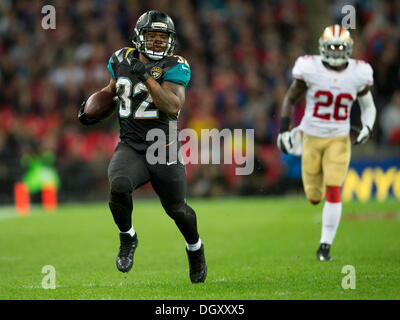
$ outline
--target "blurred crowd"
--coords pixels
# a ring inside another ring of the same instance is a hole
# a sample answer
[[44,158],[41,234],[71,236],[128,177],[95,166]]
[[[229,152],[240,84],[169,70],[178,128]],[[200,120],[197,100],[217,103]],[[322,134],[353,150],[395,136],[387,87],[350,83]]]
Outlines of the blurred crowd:
[[[191,166],[188,171],[192,194],[200,196],[232,194],[263,194],[281,191],[279,184],[280,156],[275,146],[277,132],[279,107],[291,80],[291,69],[296,58],[304,54],[317,54],[315,49],[318,39],[310,36],[312,8],[306,1],[284,0],[256,1],[234,0],[132,0],[120,1],[92,0],[71,1],[1,0],[0,5],[0,160],[0,201],[10,201],[13,184],[21,178],[23,171],[20,161],[23,154],[41,154],[49,150],[56,155],[56,166],[60,176],[63,199],[104,199],[107,194],[107,166],[119,137],[117,116],[95,127],[84,127],[76,120],[80,103],[108,83],[110,76],[107,70],[107,63],[111,54],[122,47],[131,46],[132,29],[139,16],[147,10],[155,9],[166,12],[174,20],[178,37],[176,53],[186,58],[192,68],[192,78],[187,89],[186,102],[179,119],[179,127],[197,130],[211,128],[251,128],[255,130],[256,154],[254,175],[247,177],[235,177],[229,165],[225,170],[210,165]],[[352,1],[357,10],[357,29],[351,31],[355,42],[353,56],[368,61],[374,68],[375,85],[373,90],[378,113],[373,143],[378,147],[400,144],[400,1],[360,1]],[[42,29],[42,6],[52,4],[56,10],[56,29]],[[326,25],[341,21],[338,2],[327,1]],[[298,123],[303,113],[304,104],[300,103],[295,112],[294,123]]]

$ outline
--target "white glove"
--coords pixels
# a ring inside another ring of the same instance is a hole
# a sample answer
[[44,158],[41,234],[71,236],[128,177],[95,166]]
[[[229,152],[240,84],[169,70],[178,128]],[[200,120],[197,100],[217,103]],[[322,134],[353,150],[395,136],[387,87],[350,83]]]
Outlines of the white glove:
[[286,154],[290,152],[291,149],[292,151],[292,145],[290,131],[286,131],[278,134],[277,143],[278,147],[282,152]]
[[284,153],[289,153],[298,156],[300,156],[302,152],[302,135],[300,129],[297,127],[290,131],[286,131],[281,133],[279,133],[277,141],[278,148]]
[[363,127],[360,131],[356,141],[354,144],[356,145],[358,144],[362,144],[368,141],[371,136],[372,131],[371,130],[368,126],[363,126]]
[[302,152],[302,138],[303,140],[302,132],[299,127],[295,127],[290,131],[291,139],[291,140],[293,147],[290,153],[296,156],[301,156]]

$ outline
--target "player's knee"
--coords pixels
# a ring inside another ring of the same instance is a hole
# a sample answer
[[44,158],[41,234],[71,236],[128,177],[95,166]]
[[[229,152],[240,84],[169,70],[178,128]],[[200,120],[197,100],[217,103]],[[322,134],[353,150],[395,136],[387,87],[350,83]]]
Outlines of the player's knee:
[[321,190],[320,190],[316,188],[310,188],[306,190],[306,196],[308,200],[311,204],[316,205],[321,202],[322,198],[322,194]]
[[111,180],[110,186],[111,188],[111,193],[130,193],[133,191],[132,188],[132,184],[129,178],[125,176],[118,176]]
[[341,201],[341,187],[337,186],[326,186],[325,198],[327,202],[334,203],[342,202]]
[[182,217],[185,213],[185,204],[180,202],[175,202],[173,203],[163,204],[163,206],[166,212],[171,218],[175,220],[177,218]]
[[163,205],[166,212],[173,220],[178,220],[185,219],[191,216],[195,215],[193,209],[188,206],[183,202],[176,202],[174,203],[170,203]]

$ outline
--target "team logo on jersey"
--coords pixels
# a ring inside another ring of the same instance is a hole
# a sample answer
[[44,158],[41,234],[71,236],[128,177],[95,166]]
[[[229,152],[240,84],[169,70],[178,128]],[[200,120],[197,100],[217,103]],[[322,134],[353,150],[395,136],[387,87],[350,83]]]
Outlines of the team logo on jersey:
[[157,79],[161,77],[162,73],[162,69],[159,67],[153,67],[150,71],[151,76],[155,79]]

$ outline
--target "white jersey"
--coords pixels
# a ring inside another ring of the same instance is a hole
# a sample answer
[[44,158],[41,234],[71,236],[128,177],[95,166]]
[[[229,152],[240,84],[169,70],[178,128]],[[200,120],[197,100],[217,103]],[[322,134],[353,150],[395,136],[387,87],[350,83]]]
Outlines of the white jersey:
[[348,66],[342,71],[334,71],[325,67],[319,55],[308,55],[297,58],[292,73],[294,78],[305,81],[307,85],[306,104],[305,112],[300,125],[300,129],[309,135],[324,138],[348,135],[350,131],[350,112],[352,104],[357,97],[357,93],[361,91],[368,85],[373,85],[373,70],[369,64],[360,60],[349,59]]

